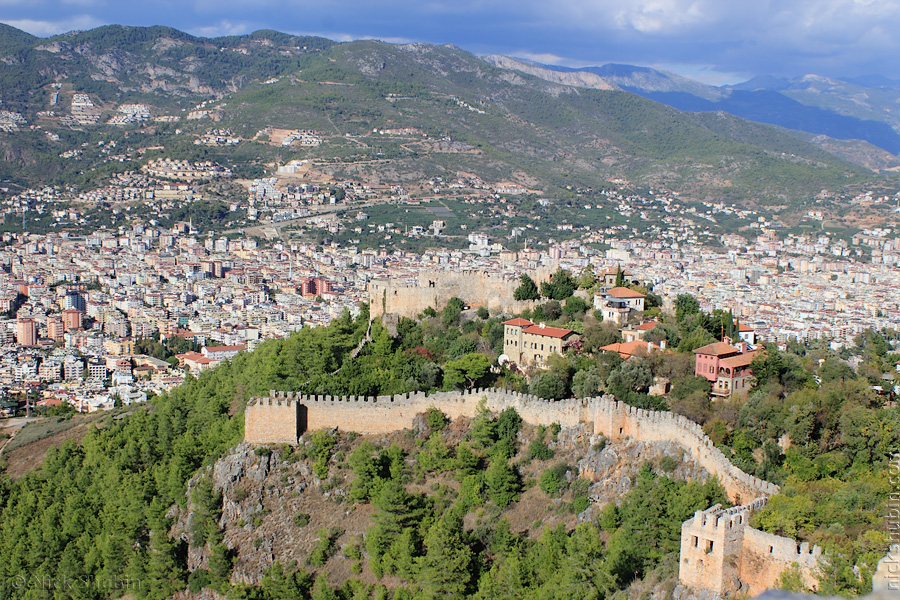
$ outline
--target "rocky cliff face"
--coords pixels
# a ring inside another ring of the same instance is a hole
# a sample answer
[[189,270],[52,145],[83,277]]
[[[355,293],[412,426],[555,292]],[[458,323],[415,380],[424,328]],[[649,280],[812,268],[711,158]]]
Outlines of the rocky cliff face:
[[[201,478],[209,477],[215,491],[221,495],[221,510],[217,523],[224,534],[224,543],[236,555],[231,579],[235,583],[258,583],[266,569],[277,560],[287,563],[291,560],[303,563],[318,539],[316,533],[319,529],[338,526],[349,532],[339,539],[339,547],[353,535],[363,533],[368,523],[369,510],[359,509],[344,501],[347,493],[341,476],[334,477],[326,483],[316,477],[306,462],[285,460],[280,450],[258,453],[248,444],[242,443],[212,466],[197,473],[188,483],[186,510],[174,506],[170,514],[176,518],[170,535],[188,543],[188,569],[208,568],[209,545],[198,546],[193,543],[191,535],[199,510],[190,499]],[[310,515],[309,524],[300,528],[294,518],[302,513]]]
[[619,88],[598,75],[589,72],[581,71],[562,72],[545,68],[509,57],[498,55],[491,55],[483,57],[486,62],[498,67],[521,72],[551,82],[569,86],[603,90],[615,90]]
[[[225,544],[235,554],[232,582],[259,583],[265,570],[276,561],[304,563],[318,540],[318,530],[339,527],[344,533],[335,541],[338,548],[361,541],[370,522],[371,505],[352,505],[346,498],[353,475],[343,460],[359,442],[351,436],[341,436],[329,466],[329,477],[325,482],[316,477],[306,460],[297,460],[294,452],[285,447],[258,449],[246,443],[239,444],[226,456],[195,475],[188,483],[186,508],[173,507],[169,514],[176,519],[170,535],[188,543],[188,569],[208,568],[209,544],[194,545],[191,534],[202,511],[191,499],[201,480],[207,477],[222,500],[217,520]],[[709,473],[692,463],[681,446],[665,443],[645,443],[629,440],[607,444],[585,424],[561,430],[551,446],[557,454],[552,461],[534,461],[523,467],[523,478],[539,476],[542,469],[561,461],[574,466],[566,478],[585,477],[594,481],[589,493],[594,504],[580,515],[547,520],[545,497],[536,487],[525,493],[534,497],[535,514],[527,514],[527,501],[515,510],[524,513],[513,519],[527,525],[543,518],[548,526],[561,519],[569,526],[581,521],[594,519],[605,503],[616,500],[631,490],[642,465],[648,461],[662,474],[659,464],[667,466],[669,476],[687,479],[704,479]],[[335,584],[350,576],[354,561],[339,551],[328,563],[328,571]],[[428,431],[423,421],[418,424],[419,436],[399,433],[389,438],[368,437],[372,443],[383,447],[394,441],[409,444]],[[458,442],[458,428],[455,422],[446,434],[448,443]],[[519,446],[527,449],[529,439],[524,435]],[[309,515],[308,524],[296,519],[297,515]],[[358,577],[373,578],[366,568]],[[661,463],[665,456],[672,460]]]
[[[578,463],[579,475],[595,482],[590,488],[590,497],[595,506],[602,506],[619,498],[631,490],[641,467],[648,462],[655,466],[654,470],[659,474],[675,479],[691,481],[695,480],[703,481],[711,475],[706,470],[692,461],[682,445],[672,442],[659,442],[647,443],[634,440],[625,440],[599,449],[596,442],[592,443],[592,448]],[[660,465],[664,457],[670,458],[665,465],[670,471],[663,470]]]

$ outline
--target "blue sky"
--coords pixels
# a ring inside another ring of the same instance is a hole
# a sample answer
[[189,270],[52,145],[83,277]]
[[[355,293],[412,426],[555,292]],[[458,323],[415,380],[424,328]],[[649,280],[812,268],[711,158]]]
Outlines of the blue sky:
[[365,38],[455,45],[479,54],[497,53],[529,58],[546,63],[577,67],[617,62],[663,68],[714,84],[735,83],[759,74],[790,76],[811,73],[836,77],[877,74],[900,79],[900,0],[392,0],[0,0],[0,21],[41,36],[110,24],[171,26],[196,35],[213,36],[248,33],[263,28],[298,34],[315,34],[341,41]]

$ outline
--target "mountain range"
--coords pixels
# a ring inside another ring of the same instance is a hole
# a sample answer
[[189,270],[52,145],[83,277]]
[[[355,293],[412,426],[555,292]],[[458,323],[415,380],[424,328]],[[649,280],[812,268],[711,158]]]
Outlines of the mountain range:
[[[671,190],[692,198],[722,200],[755,205],[802,203],[826,190],[835,197],[868,189],[895,191],[895,181],[874,172],[900,167],[896,158],[864,142],[852,142],[758,124],[723,109],[749,97],[747,115],[769,98],[771,107],[800,107],[810,115],[833,115],[828,122],[859,125],[859,138],[880,131],[885,145],[893,149],[898,137],[888,122],[838,114],[837,109],[805,105],[787,94],[813,93],[802,90],[716,88],[650,69],[612,65],[596,69],[563,70],[494,57],[478,57],[457,47],[360,41],[343,43],[270,31],[212,39],[195,37],[170,28],[109,26],[42,39],[0,24],[0,109],[21,114],[32,127],[0,135],[0,179],[20,185],[90,179],[90,153],[85,151],[79,164],[59,158],[76,144],[86,147],[108,139],[121,139],[138,149],[163,145],[172,158],[206,157],[244,169],[244,174],[261,173],[264,166],[300,157],[328,162],[335,177],[360,178],[401,185],[429,177],[471,172],[486,181],[513,181],[532,189],[565,196],[577,189],[610,187],[612,181]],[[152,115],[176,115],[180,122],[117,126],[105,124],[123,103],[149,104]],[[310,129],[324,136],[320,147],[299,149],[263,143],[271,128]],[[213,127],[229,129],[249,143],[230,148],[201,148],[191,142]],[[87,94],[97,109],[97,124],[73,124],[66,120],[75,93]],[[120,168],[98,153],[99,174]],[[187,112],[203,107],[202,119],[186,120]],[[373,134],[374,130],[414,132],[406,136]],[[679,110],[665,105],[683,99]]]
[[597,89],[622,89],[688,112],[722,111],[749,120],[843,140],[862,140],[895,155],[900,154],[900,82],[873,76],[842,80],[811,74],[789,79],[766,76],[759,76],[740,84],[728,86],[713,86],[671,73],[645,67],[615,64],[575,69],[534,63],[520,59],[498,56],[489,56],[485,59],[496,65],[518,70],[552,81]]

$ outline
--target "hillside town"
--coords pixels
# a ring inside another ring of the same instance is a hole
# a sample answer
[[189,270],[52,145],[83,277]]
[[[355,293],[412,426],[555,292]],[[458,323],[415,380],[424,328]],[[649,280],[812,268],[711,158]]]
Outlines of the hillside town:
[[[346,310],[355,316],[369,299],[368,282],[387,279],[416,286],[421,271],[478,271],[497,278],[516,279],[523,273],[562,268],[577,276],[586,269],[605,276],[593,301],[596,315],[621,327],[627,342],[642,344],[638,335],[628,335],[643,320],[643,295],[610,285],[609,274],[620,269],[661,296],[666,310],[680,293],[695,295],[704,311],[731,311],[754,337],[749,343],[825,340],[835,350],[852,345],[855,336],[869,328],[900,328],[900,271],[883,259],[900,253],[900,237],[888,229],[869,230],[853,239],[873,250],[867,261],[855,260],[845,245],[826,236],[777,238],[771,230],[762,230],[754,242],[728,240],[720,249],[685,243],[630,238],[624,230],[593,231],[585,237],[608,246],[604,252],[580,239],[555,243],[543,249],[506,251],[507,239],[470,233],[470,249],[413,251],[362,248],[333,242],[327,245],[197,232],[190,223],[179,222],[167,229],[147,223],[111,231],[103,228],[85,236],[4,233],[0,261],[0,308],[8,318],[0,324],[3,346],[0,373],[8,413],[18,398],[29,398],[38,404],[67,403],[86,412],[144,400],[148,394],[160,393],[242,351],[251,352],[261,340],[283,337],[300,328],[326,324]],[[544,334],[537,324],[528,322],[526,332]],[[555,338],[564,340],[569,333],[551,328]],[[343,221],[358,222],[361,212],[353,212]],[[747,385],[746,381],[729,381],[726,386]],[[156,356],[139,351],[154,346]],[[477,305],[479,297],[462,299]],[[614,348],[627,358],[627,350]]]

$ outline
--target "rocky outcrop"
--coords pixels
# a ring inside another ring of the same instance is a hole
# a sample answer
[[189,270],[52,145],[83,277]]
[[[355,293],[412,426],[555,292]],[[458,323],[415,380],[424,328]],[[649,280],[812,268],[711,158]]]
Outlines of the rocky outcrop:
[[[317,540],[316,531],[324,527],[341,526],[359,536],[368,524],[367,511],[356,511],[354,507],[343,503],[348,491],[333,478],[326,484],[316,477],[305,461],[285,460],[277,447],[258,452],[248,444],[242,442],[214,464],[196,473],[188,482],[186,508],[173,506],[168,515],[176,520],[169,535],[188,543],[188,571],[208,567],[209,545],[195,545],[190,537],[200,510],[192,502],[193,493],[202,479],[209,478],[215,491],[222,496],[218,524],[224,544],[236,555],[231,578],[233,583],[258,584],[265,570],[277,560],[287,563],[292,559],[302,564]],[[297,526],[293,518],[300,512],[315,515],[308,527]],[[344,523],[353,512],[361,513],[353,520],[358,526],[353,530]]]
[[583,71],[556,71],[510,57],[495,55],[490,55],[482,58],[487,62],[500,68],[518,71],[551,82],[569,86],[605,90],[614,90],[619,88],[598,75]]
[[[590,499],[599,506],[618,499],[631,490],[642,467],[646,463],[652,464],[656,473],[676,479],[691,481],[704,481],[710,476],[709,472],[693,461],[682,446],[674,442],[642,442],[631,439],[616,443],[603,445],[605,441],[602,436],[592,436],[591,449],[578,463],[579,476],[589,479],[595,482],[590,488]],[[664,471],[660,465],[664,457],[670,457],[667,467],[673,467],[668,471]]]

